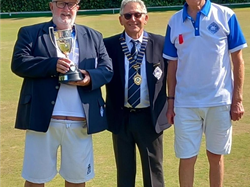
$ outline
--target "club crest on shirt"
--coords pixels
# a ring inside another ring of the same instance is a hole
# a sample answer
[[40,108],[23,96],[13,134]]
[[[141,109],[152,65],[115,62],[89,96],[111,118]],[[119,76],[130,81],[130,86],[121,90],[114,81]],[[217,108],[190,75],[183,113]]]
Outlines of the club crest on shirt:
[[90,174],[91,172],[91,165],[89,163],[87,170],[87,174]]
[[218,25],[214,22],[212,23],[208,26],[208,30],[213,34],[216,34],[214,33],[218,32],[219,28],[220,29]]

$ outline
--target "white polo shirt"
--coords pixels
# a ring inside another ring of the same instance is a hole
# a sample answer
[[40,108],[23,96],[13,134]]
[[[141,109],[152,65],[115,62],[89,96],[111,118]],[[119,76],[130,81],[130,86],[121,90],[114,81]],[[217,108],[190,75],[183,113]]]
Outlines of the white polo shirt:
[[211,3],[210,0],[207,0],[201,11],[197,13],[196,22],[188,15],[187,10],[188,5],[185,3],[183,9],[174,14],[170,20],[167,29],[163,54],[163,57],[170,60],[178,60],[176,76],[177,82],[175,92],[175,107],[206,107],[219,106],[231,103],[233,87],[233,75],[231,71],[231,66],[230,53],[240,50],[248,46],[241,30],[235,14],[231,9],[217,4]]

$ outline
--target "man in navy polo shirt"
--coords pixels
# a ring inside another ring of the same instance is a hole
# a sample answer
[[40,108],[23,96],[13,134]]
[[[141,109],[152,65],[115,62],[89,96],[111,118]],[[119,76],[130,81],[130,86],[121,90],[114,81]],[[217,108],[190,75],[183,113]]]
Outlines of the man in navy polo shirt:
[[194,178],[194,167],[199,151],[203,132],[206,137],[206,143],[207,155],[210,166],[210,187],[223,187],[224,164],[223,155],[230,153],[232,137],[232,125],[231,120],[235,121],[240,120],[244,112],[242,101],[243,97],[244,65],[242,51],[247,45],[234,12],[230,9],[226,7],[212,3],[208,0],[187,0],[182,10],[173,15],[169,22],[166,33],[163,57],[169,60],[168,71],[168,88],[169,102],[167,114],[168,122],[175,125],[175,148],[176,156],[180,158],[179,173],[180,187],[192,187]]

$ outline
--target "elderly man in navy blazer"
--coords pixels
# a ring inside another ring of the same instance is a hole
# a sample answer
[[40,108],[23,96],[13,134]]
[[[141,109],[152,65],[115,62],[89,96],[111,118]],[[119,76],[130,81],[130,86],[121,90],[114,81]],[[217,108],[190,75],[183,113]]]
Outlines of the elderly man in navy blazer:
[[125,29],[123,33],[104,39],[105,45],[113,63],[114,75],[110,83],[106,84],[107,96],[106,94],[108,126],[113,136],[113,142],[117,168],[117,187],[135,187],[136,165],[136,151],[135,146],[137,145],[140,154],[142,165],[144,187],[163,187],[164,183],[162,163],[163,159],[163,149],[162,144],[163,134],[163,130],[169,127],[166,116],[167,108],[166,81],[167,63],[162,56],[164,37],[147,32],[143,29],[148,20],[147,10],[143,1],[139,0],[123,0],[121,4],[120,17],[119,16],[120,23]]
[[[22,176],[26,180],[25,187],[42,186],[47,182],[53,179],[57,172],[57,149],[61,146],[61,165],[59,173],[65,180],[65,186],[68,187],[74,186],[85,187],[85,182],[94,177],[93,162],[93,151],[91,134],[107,129],[106,111],[100,88],[111,80],[113,73],[111,60],[108,55],[104,45],[102,35],[98,32],[85,26],[74,24],[75,19],[79,6],[79,0],[61,0],[49,2],[53,17],[51,21],[34,25],[23,27],[19,30],[18,37],[14,49],[11,67],[12,71],[17,75],[23,78],[23,82],[19,101],[15,128],[26,130],[25,152]],[[53,44],[49,34],[49,27],[59,30],[72,29],[73,46],[68,58],[59,50]],[[59,83],[58,75],[66,73],[70,68],[71,62],[76,63],[83,75],[84,79],[79,81],[72,81],[67,84],[63,84]]]

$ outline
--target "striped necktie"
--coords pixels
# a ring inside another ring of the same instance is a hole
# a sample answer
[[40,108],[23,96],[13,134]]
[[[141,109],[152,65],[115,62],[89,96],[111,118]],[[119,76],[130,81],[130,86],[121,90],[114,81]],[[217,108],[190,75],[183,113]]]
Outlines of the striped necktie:
[[[128,88],[128,102],[134,109],[140,102],[140,85],[135,84],[134,80],[134,76],[138,73],[141,73],[139,72],[140,68],[137,73],[137,71],[134,67],[135,63],[130,63],[129,68]],[[130,53],[131,53],[132,57],[136,60],[138,52],[137,47],[136,45],[140,42],[138,41],[131,40],[131,41],[133,44],[133,46]]]
[[137,46],[139,42],[138,40],[134,41],[135,40],[131,40],[131,42],[133,45],[131,49],[131,56],[135,59],[136,59],[138,52]]

